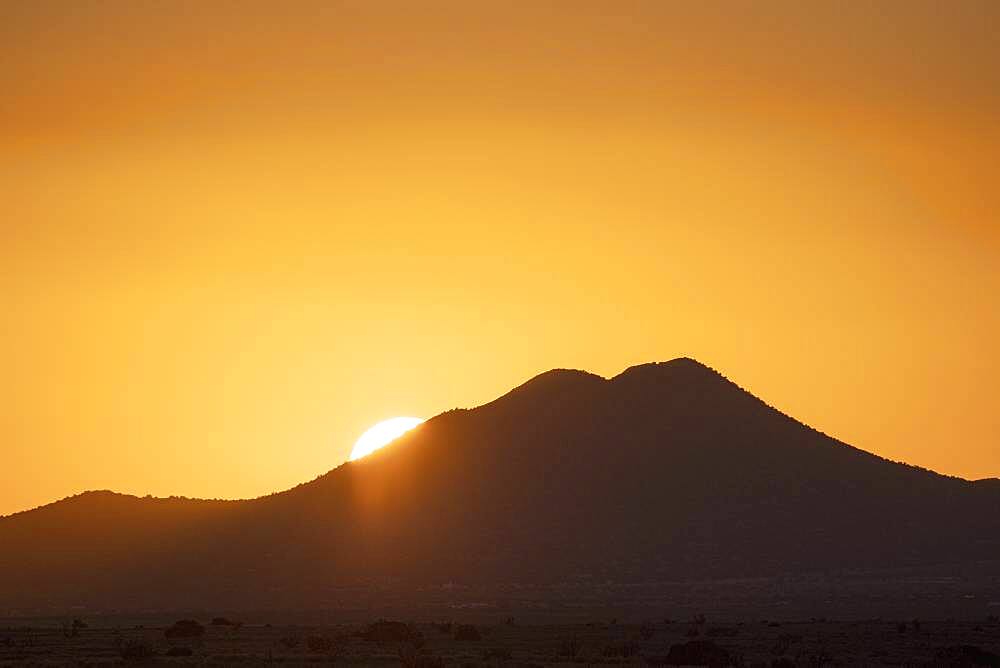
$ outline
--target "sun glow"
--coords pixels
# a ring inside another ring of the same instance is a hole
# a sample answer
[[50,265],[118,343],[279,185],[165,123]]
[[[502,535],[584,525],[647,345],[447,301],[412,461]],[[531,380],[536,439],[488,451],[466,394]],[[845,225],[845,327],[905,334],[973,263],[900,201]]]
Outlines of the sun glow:
[[390,443],[402,435],[425,421],[423,418],[411,417],[396,417],[381,421],[370,428],[361,435],[356,442],[348,460],[353,461],[363,457],[380,448]]

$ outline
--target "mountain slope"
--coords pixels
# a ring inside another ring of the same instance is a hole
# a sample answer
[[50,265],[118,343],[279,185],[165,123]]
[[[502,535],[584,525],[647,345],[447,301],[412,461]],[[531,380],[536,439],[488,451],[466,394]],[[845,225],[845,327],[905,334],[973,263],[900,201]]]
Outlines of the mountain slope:
[[1000,490],[988,480],[975,483],[888,461],[834,440],[783,415],[697,361],[682,359],[633,367],[609,380],[579,371],[547,371],[486,406],[441,414],[384,449],[291,490],[253,500],[232,502],[136,498],[103,492],[86,494],[0,520],[0,604],[19,608],[81,605],[122,608],[212,605],[311,605],[332,586],[391,581],[404,584],[558,582],[577,577],[633,582],[971,563],[1000,555]]

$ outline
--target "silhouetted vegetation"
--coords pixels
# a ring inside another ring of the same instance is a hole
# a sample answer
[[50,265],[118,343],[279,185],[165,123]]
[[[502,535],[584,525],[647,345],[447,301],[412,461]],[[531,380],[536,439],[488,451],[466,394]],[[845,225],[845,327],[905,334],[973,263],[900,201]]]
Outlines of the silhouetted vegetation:
[[1000,667],[1000,656],[976,646],[970,645],[961,645],[941,649],[935,654],[938,660],[953,666],[971,666]]
[[777,639],[775,643],[770,650],[772,655],[779,656],[786,654],[792,645],[802,641],[802,635],[783,633]]
[[119,653],[122,659],[127,662],[145,660],[151,658],[154,654],[152,648],[147,644],[139,640],[131,639],[124,642],[119,649]]
[[506,661],[512,659],[512,653],[509,648],[501,647],[486,648],[483,653],[483,661],[489,661],[493,660],[502,661]]
[[579,654],[582,646],[580,642],[576,637],[573,637],[568,639],[563,640],[560,644],[557,651],[557,655],[562,658],[575,659]]
[[205,632],[204,626],[195,620],[185,619],[176,622],[164,631],[164,635],[169,639],[188,638],[194,638],[203,636]]
[[705,640],[695,640],[680,644],[671,645],[666,661],[668,665],[700,666],[720,667],[725,666],[729,663],[730,657],[727,651],[711,641]]
[[385,642],[403,642],[418,646],[423,645],[423,636],[416,628],[411,625],[396,621],[379,620],[369,625],[357,634],[366,641]]
[[444,660],[427,652],[423,652],[411,645],[400,648],[398,654],[401,665],[405,668],[444,668],[445,664]]
[[459,625],[455,631],[454,637],[456,641],[477,641],[481,640],[482,636],[479,630],[474,625]]
[[620,657],[623,658],[630,658],[638,655],[639,651],[639,647],[637,643],[633,642],[625,642],[608,645],[603,648],[601,653],[603,657],[610,658]]
[[[607,621],[495,629],[492,640],[484,636],[481,644],[458,641],[454,637],[459,625],[453,623],[451,635],[437,634],[424,648],[400,639],[404,635],[395,633],[391,642],[367,642],[356,639],[345,626],[284,626],[282,630],[253,625],[236,634],[210,628],[194,642],[174,641],[158,646],[154,631],[134,631],[129,626],[110,628],[101,621],[70,643],[62,638],[63,620],[47,620],[29,630],[24,627],[0,628],[0,665],[95,665],[113,658],[131,664],[191,660],[207,665],[308,664],[388,665],[398,658],[401,665],[422,667],[492,665],[542,666],[557,663],[640,665],[720,665],[728,655],[728,665],[755,668],[830,665],[924,665],[957,666],[997,665],[996,625],[962,621],[922,621],[920,634],[912,632],[912,621],[906,621],[907,633],[897,633],[898,621],[867,620],[859,622],[787,621],[784,628],[796,630],[795,634],[763,624],[715,624],[694,641],[685,641],[685,626],[666,628],[658,624],[654,638],[641,640],[640,626],[626,619],[610,628]],[[736,629],[740,632],[721,641],[707,637],[713,628]],[[154,628],[162,622],[152,621],[148,626]]]
[[306,646],[309,652],[313,653],[324,654],[333,661],[343,650],[347,642],[346,638],[339,637],[334,638],[324,635],[314,635],[307,636],[306,642]]

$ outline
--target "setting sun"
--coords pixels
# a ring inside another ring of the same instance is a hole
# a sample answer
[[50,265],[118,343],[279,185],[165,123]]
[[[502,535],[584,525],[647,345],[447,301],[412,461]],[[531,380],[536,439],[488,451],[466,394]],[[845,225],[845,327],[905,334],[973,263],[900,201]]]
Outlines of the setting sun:
[[388,444],[407,432],[425,421],[423,418],[411,417],[396,417],[381,421],[370,428],[361,435],[356,442],[349,457],[350,462],[362,458]]

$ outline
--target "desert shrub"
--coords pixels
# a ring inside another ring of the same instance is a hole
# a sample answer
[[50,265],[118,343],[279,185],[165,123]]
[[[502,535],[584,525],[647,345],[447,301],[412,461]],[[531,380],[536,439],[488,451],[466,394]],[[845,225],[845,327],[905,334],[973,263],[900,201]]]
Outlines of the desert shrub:
[[483,661],[498,660],[503,661],[510,660],[512,656],[511,650],[507,648],[489,648],[483,651]]
[[443,659],[430,654],[426,652],[422,652],[411,646],[407,646],[399,649],[399,657],[401,665],[405,668],[444,668],[445,664]]
[[74,619],[72,623],[72,628],[77,630],[84,629],[88,628],[88,624],[79,619]]
[[505,625],[510,626],[515,626],[515,619],[513,616],[509,616],[504,620]]
[[913,619],[911,623],[914,631],[918,633],[921,629],[921,623],[919,619]]
[[417,629],[411,625],[396,621],[379,620],[369,625],[356,635],[367,641],[382,642],[405,642],[420,646],[423,642],[423,637]]
[[214,617],[211,621],[211,625],[216,626],[233,626],[237,624],[225,617]]
[[711,627],[706,630],[706,637],[732,637],[738,635],[738,629],[730,627]]
[[205,628],[197,621],[188,619],[178,621],[164,631],[164,635],[169,639],[180,638],[192,638],[204,636]]
[[667,658],[667,665],[694,665],[715,667],[716,666],[726,666],[730,660],[729,653],[711,641],[705,640],[697,640],[671,646]]
[[653,638],[655,634],[655,627],[650,623],[646,623],[639,627],[639,636],[643,641],[647,641]]
[[128,640],[121,646],[119,651],[121,658],[125,661],[136,661],[148,659],[154,655],[152,648],[144,642],[137,640]]
[[623,642],[625,643],[614,644],[606,646],[602,649],[602,656],[609,658],[617,657],[630,658],[638,655],[639,647],[635,642]]
[[563,658],[574,659],[579,655],[581,648],[581,642],[575,637],[568,639],[561,642],[558,648],[558,656]]
[[779,657],[772,660],[770,664],[771,668],[796,668],[796,664],[791,658],[787,657]]
[[482,636],[479,630],[474,625],[460,625],[455,629],[454,639],[457,641],[477,641],[481,640]]
[[298,646],[300,642],[299,638],[295,636],[285,636],[278,641],[286,648],[290,650]]
[[193,650],[188,647],[175,646],[167,650],[166,655],[172,657],[193,656]]
[[896,628],[897,632],[901,634],[905,633],[907,629],[907,624],[904,622],[901,622],[897,623]]
[[441,623],[435,623],[432,625],[439,633],[451,635],[453,626],[452,622],[443,622]]
[[1000,656],[976,646],[968,645],[941,648],[936,654],[936,658],[944,664],[957,666],[985,666],[1000,667]]
[[772,655],[779,657],[787,653],[792,644],[802,641],[802,636],[800,635],[784,633],[777,638],[774,646],[772,646],[771,651]]
[[315,653],[324,653],[329,654],[334,652],[338,647],[338,643],[333,639],[326,636],[314,635],[309,635],[306,640],[306,645],[309,651]]

